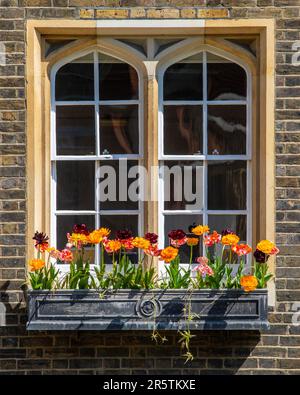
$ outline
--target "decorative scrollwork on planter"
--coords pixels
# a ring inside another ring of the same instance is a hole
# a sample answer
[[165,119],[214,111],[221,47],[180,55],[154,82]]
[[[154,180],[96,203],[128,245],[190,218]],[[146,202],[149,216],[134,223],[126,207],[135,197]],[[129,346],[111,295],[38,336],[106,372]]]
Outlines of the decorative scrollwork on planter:
[[139,317],[146,317],[148,318],[153,317],[157,317],[161,314],[162,308],[161,302],[154,298],[152,299],[142,299],[137,302],[136,307],[136,312]]

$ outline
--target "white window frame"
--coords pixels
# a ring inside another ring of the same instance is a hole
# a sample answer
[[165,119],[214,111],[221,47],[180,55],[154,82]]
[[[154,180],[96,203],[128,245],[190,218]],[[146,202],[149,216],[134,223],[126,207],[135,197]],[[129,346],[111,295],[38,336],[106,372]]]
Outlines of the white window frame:
[[[74,53],[70,56],[64,58],[52,67],[50,79],[51,83],[51,117],[50,121],[51,143],[50,153],[51,157],[51,185],[50,189],[51,197],[51,211],[50,238],[52,241],[52,245],[57,246],[57,215],[90,215],[94,217],[95,221],[95,230],[101,226],[100,215],[138,215],[138,231],[141,235],[144,225],[144,203],[139,199],[137,210],[101,210],[97,196],[97,171],[101,162],[120,159],[137,160],[140,165],[144,158],[144,119],[143,115],[144,101],[144,91],[142,73],[137,67],[126,60],[98,49],[89,47],[88,49]],[[96,155],[57,155],[56,144],[56,107],[64,105],[86,105],[93,105],[95,110],[95,131]],[[104,155],[100,153],[100,105],[121,105],[119,104],[138,105],[139,154],[114,154]],[[76,161],[93,161],[95,164],[95,210],[83,210],[79,211],[73,210],[57,210],[56,204],[57,186],[56,161]],[[136,70],[138,77],[138,100],[99,100],[99,53],[112,57],[128,64]],[[55,96],[55,82],[57,73],[61,67],[88,54],[93,54],[94,74],[94,100],[80,101],[56,101]],[[95,259],[94,264],[99,266],[100,253],[98,244],[95,247]],[[62,265],[63,268],[69,265]]]
[[[246,202],[246,210],[207,210],[207,191],[203,188],[203,210],[164,210],[164,181],[162,171],[159,172],[158,194],[159,198],[158,207],[158,214],[159,244],[160,248],[164,247],[165,232],[164,229],[164,216],[167,214],[173,215],[180,214],[188,215],[192,214],[197,215],[202,215],[203,220],[203,224],[208,224],[208,215],[232,215],[237,214],[246,215],[247,219],[246,236],[246,242],[252,246],[252,161],[252,90],[252,77],[250,69],[238,58],[224,51],[202,43],[197,49],[187,52],[181,51],[161,66],[158,64],[158,89],[159,93],[158,110],[159,152],[158,153],[159,167],[163,166],[165,160],[176,160],[199,161],[203,162],[204,170],[204,185],[207,186],[207,177],[208,161],[237,160],[241,160],[246,161],[247,165]],[[211,104],[226,105],[246,105],[246,153],[243,155],[207,155],[207,106]],[[203,106],[203,154],[199,155],[164,155],[164,105],[194,105],[198,104]],[[203,100],[199,101],[164,101],[163,85],[165,72],[170,66],[198,53],[203,53]],[[214,54],[237,64],[245,70],[247,81],[247,95],[246,100],[229,100],[207,101],[207,52]],[[161,273],[165,272],[164,264],[160,262],[159,269]],[[247,267],[251,264],[249,256],[247,256]],[[203,251],[205,255],[205,247]]]

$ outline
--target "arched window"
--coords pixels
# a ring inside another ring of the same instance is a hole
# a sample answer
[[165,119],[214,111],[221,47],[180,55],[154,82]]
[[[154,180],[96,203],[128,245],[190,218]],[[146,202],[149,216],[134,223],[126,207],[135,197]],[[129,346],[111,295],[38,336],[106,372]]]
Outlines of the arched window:
[[142,204],[138,201],[126,201],[128,197],[120,196],[118,182],[115,190],[111,189],[116,198],[106,202],[100,198],[99,184],[108,174],[101,172],[108,165],[115,169],[118,179],[119,171],[128,171],[138,164],[142,157],[140,111],[141,113],[140,100],[141,95],[138,71],[126,62],[96,51],[92,51],[72,58],[56,66],[53,72],[52,107],[52,147],[51,151],[52,167],[52,240],[56,240],[57,248],[63,248],[66,243],[66,233],[72,231],[72,224],[85,224],[91,229],[109,226],[114,237],[116,230],[126,228],[131,230],[136,234],[141,231],[142,217]]
[[[208,224],[210,228],[219,232],[228,228],[240,235],[243,241],[251,242],[251,130],[249,121],[250,87],[249,75],[243,67],[230,59],[215,53],[203,51],[172,64],[167,65],[162,73],[161,84],[159,157],[161,170],[160,197],[160,232],[164,234],[163,244],[168,241],[168,231],[180,228],[186,231],[195,224]],[[183,176],[182,190],[178,191],[179,173]],[[189,250],[186,246],[186,261],[188,262]],[[192,194],[186,193],[192,185]],[[204,251],[195,251],[196,255]]]

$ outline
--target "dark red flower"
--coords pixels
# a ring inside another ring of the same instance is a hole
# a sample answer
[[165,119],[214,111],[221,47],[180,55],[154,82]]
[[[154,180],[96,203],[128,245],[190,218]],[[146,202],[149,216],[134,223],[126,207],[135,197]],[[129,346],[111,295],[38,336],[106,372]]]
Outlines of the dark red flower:
[[185,238],[186,237],[186,233],[181,229],[176,229],[178,230],[173,230],[168,233],[168,237],[173,240],[181,240]]
[[116,232],[116,238],[119,240],[125,240],[129,239],[133,237],[133,235],[132,231],[131,231],[127,229],[123,229],[125,230],[120,230]]
[[47,235],[42,232],[40,232],[36,231],[34,235],[33,240],[35,240],[35,247],[41,249],[39,250],[44,251],[48,248],[49,244],[48,242],[49,238]]
[[89,235],[90,232],[89,231],[86,225],[84,224],[75,224],[72,229],[73,233],[88,235]]
[[256,262],[259,263],[266,263],[268,261],[269,257],[270,256],[261,251],[257,249],[256,249],[254,253],[253,254],[254,257]]
[[222,235],[222,237],[230,234],[234,234],[236,233],[232,230],[228,228],[224,229],[223,229],[221,233]]
[[155,233],[151,233],[149,232],[145,234],[145,239],[149,241],[150,241],[150,242],[152,245],[157,243],[158,241],[158,235]]

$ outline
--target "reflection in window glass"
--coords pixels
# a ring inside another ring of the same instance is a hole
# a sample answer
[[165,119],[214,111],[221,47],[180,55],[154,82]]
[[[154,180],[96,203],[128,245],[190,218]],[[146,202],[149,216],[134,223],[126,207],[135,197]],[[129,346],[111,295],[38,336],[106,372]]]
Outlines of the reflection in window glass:
[[[173,230],[181,229],[189,235],[192,227],[201,224],[203,220],[201,215],[184,215],[180,214],[178,215],[164,215],[164,221],[165,223],[164,228],[165,236],[164,245],[167,246],[171,243],[170,242],[168,237],[168,233]],[[190,255],[190,247],[186,245],[180,247],[180,251],[181,263],[189,263]],[[202,243],[199,243],[199,246],[193,248],[193,262],[196,257],[203,255]]]
[[246,242],[246,228],[247,230],[246,221],[246,215],[208,215],[208,222],[211,232],[215,230],[219,233],[226,229],[232,230],[234,232],[239,236],[241,241]]
[[90,54],[85,57],[83,57],[65,65],[60,68],[56,75],[55,86],[55,98],[60,101],[83,100],[94,100],[94,73],[93,54]]
[[138,117],[138,106],[134,105],[121,105],[117,106],[100,106],[100,139],[101,143],[100,152],[110,154],[138,154],[139,148]]
[[202,137],[203,133],[202,110],[202,106],[185,106],[183,105],[179,106],[164,106],[164,154],[169,155],[187,155],[202,154]]
[[95,155],[95,112],[93,106],[56,106],[56,133],[57,155]]
[[92,161],[57,161],[57,210],[94,210],[95,206],[94,180],[95,168],[95,163]]
[[247,78],[245,70],[240,66],[230,61],[209,53],[207,55],[207,94],[208,100],[245,100],[247,92]]
[[208,105],[208,154],[213,155],[241,155],[246,154],[246,106],[228,106],[226,105],[214,106]]
[[133,100],[138,99],[138,76],[136,71],[133,67],[128,64],[119,62],[120,63],[101,63],[99,66],[100,92],[100,100]]
[[164,75],[164,100],[202,100],[203,96],[202,66],[202,63],[186,63],[182,62],[171,65],[166,71]]
[[210,161],[208,164],[208,209],[213,210],[242,210],[246,209],[246,176],[247,172],[246,167],[246,161],[218,161],[214,162]]
[[202,162],[192,161],[164,161],[163,165],[164,181],[164,210],[199,210],[203,209],[203,177],[204,175]]

